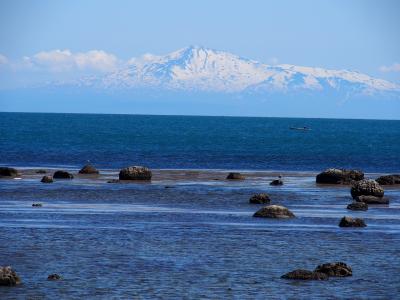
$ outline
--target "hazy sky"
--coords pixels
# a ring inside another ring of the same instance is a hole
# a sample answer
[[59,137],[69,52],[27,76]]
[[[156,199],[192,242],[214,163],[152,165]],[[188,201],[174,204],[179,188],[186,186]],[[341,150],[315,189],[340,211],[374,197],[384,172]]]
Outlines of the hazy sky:
[[383,0],[281,1],[241,1],[225,0],[179,1],[175,0],[163,1],[148,0],[144,1],[102,1],[98,0],[72,1],[29,1],[12,0],[0,2],[0,67],[3,74],[0,79],[4,81],[13,80],[12,76],[4,75],[5,63],[13,64],[15,69],[21,74],[22,65],[39,53],[43,56],[47,50],[68,50],[73,53],[97,50],[83,60],[101,57],[106,67],[110,60],[124,60],[147,53],[164,54],[189,45],[199,45],[230,52],[267,63],[283,63],[330,68],[343,68],[357,70],[378,77],[400,82],[400,51],[400,0]]

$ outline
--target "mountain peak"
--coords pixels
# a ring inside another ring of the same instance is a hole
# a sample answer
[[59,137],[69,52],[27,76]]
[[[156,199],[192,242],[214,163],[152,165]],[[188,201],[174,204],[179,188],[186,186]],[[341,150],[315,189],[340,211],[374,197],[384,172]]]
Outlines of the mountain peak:
[[176,90],[205,91],[235,93],[252,91],[263,92],[279,91],[286,92],[303,90],[314,91],[334,90],[343,92],[368,94],[378,92],[400,92],[400,86],[381,79],[376,79],[362,73],[345,70],[334,70],[283,64],[273,66],[242,58],[229,52],[215,50],[196,45],[191,45],[168,54],[159,56],[148,54],[136,59],[131,60],[128,67],[88,82],[82,83],[89,86],[112,88],[143,88]]

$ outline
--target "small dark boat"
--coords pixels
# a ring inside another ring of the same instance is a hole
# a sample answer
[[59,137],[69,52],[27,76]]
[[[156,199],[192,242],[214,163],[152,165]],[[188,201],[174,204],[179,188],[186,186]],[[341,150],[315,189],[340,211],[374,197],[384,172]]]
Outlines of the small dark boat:
[[290,127],[291,130],[307,131],[310,131],[311,129],[307,127]]

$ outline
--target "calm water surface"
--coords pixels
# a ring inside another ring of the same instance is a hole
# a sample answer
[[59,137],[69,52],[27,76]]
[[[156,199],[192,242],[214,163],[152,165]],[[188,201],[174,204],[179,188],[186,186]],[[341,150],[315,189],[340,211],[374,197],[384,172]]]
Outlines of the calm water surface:
[[[373,206],[366,212],[352,212],[345,209],[351,199],[348,186],[328,187],[315,184],[316,171],[332,166],[361,168],[368,172],[366,177],[375,178],[381,174],[399,172],[399,121],[371,121],[249,118],[222,118],[86,115],[0,114],[3,121],[0,125],[0,164],[17,166],[22,172],[21,179],[0,180],[0,265],[12,265],[22,277],[23,284],[13,288],[0,287],[0,299],[315,299],[396,299],[400,292],[400,263],[398,257],[400,246],[400,187],[385,187],[385,192],[391,201],[389,205]],[[332,278],[325,282],[299,282],[280,279],[280,275],[297,268],[313,269],[317,264],[342,260],[353,267],[353,277]],[[101,177],[76,176],[74,180],[43,184],[39,182],[41,176],[29,170],[32,166],[68,169],[75,174],[88,158],[101,169]],[[252,214],[261,206],[248,204],[249,196],[259,192],[268,192],[274,204],[287,205],[298,217],[290,220],[272,220],[253,218]],[[151,183],[110,184],[106,181],[116,177],[119,167],[144,163],[155,170]],[[363,229],[339,228],[338,223],[343,215],[363,217],[369,226]],[[224,181],[227,171],[219,169],[246,169],[246,181]],[[268,184],[278,174],[270,171],[259,172],[254,170],[279,170],[284,176],[285,186],[273,187]],[[289,131],[289,126],[309,126],[314,130],[307,132]],[[64,280],[55,282],[45,280],[50,273],[60,273]],[[157,170],[159,168],[184,168],[193,170]],[[32,208],[32,202],[44,203],[42,208]]]

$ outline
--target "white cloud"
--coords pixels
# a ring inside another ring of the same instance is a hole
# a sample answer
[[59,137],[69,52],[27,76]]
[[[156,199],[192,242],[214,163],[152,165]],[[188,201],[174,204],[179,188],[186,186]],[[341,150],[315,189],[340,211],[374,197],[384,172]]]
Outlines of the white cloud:
[[139,63],[144,63],[149,61],[156,60],[161,58],[160,56],[149,53],[146,53],[139,57],[134,57],[129,60],[128,60],[127,64],[129,65]]
[[380,69],[381,72],[400,72],[400,63],[395,63],[389,66],[381,66]]
[[118,66],[119,62],[118,58],[114,55],[101,50],[93,50],[85,52],[74,53],[67,49],[63,50],[55,49],[57,50],[43,51],[38,53],[31,57],[24,57],[23,61],[25,66],[48,70],[54,72],[62,72],[78,70],[91,70],[105,72],[114,70]]
[[8,60],[7,57],[3,56],[5,55],[0,54],[0,65],[4,65],[8,64]]

